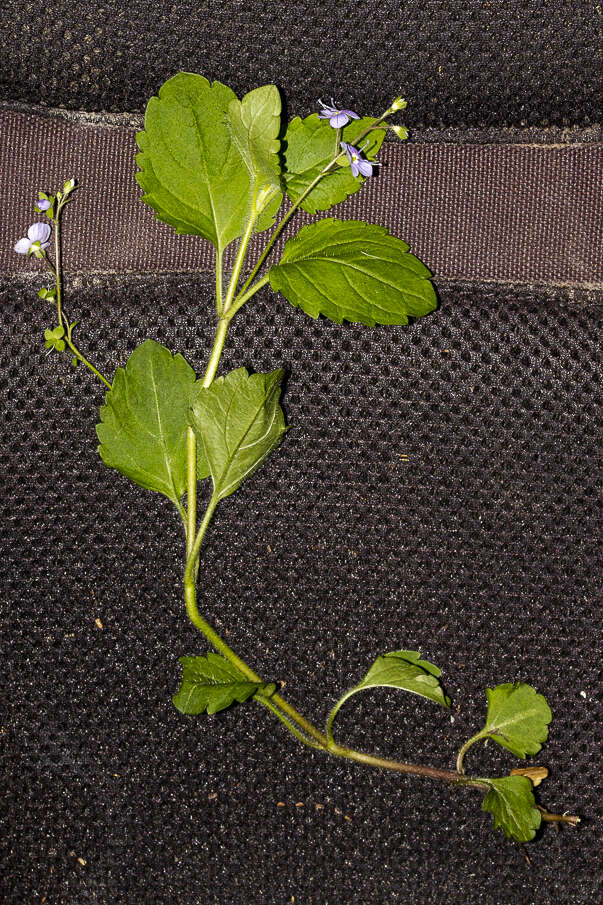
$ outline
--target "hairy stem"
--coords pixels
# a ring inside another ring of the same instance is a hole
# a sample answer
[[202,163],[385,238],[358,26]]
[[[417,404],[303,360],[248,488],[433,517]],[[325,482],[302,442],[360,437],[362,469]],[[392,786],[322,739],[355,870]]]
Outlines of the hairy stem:
[[368,754],[331,742],[328,748],[329,753],[365,764],[407,774],[422,776],[436,780],[454,784],[468,786],[481,789],[487,788],[487,783],[462,775],[457,772],[439,769],[428,766],[396,761]]

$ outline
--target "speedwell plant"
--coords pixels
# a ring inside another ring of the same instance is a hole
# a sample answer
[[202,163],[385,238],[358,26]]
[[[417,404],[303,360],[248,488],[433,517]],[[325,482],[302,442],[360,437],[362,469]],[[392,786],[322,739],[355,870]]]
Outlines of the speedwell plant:
[[[215,649],[205,655],[181,657],[181,684],[172,701],[182,713],[196,716],[251,701],[266,708],[305,746],[370,766],[432,778],[457,787],[471,787],[482,793],[482,806],[507,836],[523,843],[533,839],[543,820],[576,823],[578,818],[552,814],[536,804],[533,789],[548,773],[544,767],[517,768],[507,776],[485,777],[465,773],[465,754],[473,744],[489,738],[520,758],[536,754],[547,737],[551,713],[545,698],[529,685],[512,681],[488,690],[485,725],[460,748],[454,770],[394,761],[346,746],[335,738],[334,722],[339,709],[352,696],[380,686],[394,687],[447,709],[451,703],[440,683],[441,670],[412,650],[392,650],[377,657],[364,676],[333,705],[321,730],[280,695],[277,683],[259,674],[238,656],[197,609],[197,575],[204,539],[216,508],[248,480],[283,439],[287,428],[280,401],[283,370],[250,374],[243,367],[219,375],[221,356],[232,319],[267,285],[311,317],[365,324],[403,325],[436,309],[436,297],[429,270],[385,227],[355,220],[320,219],[304,226],[277,251],[277,241],[298,210],[311,214],[327,211],[361,189],[379,164],[376,159],[387,132],[404,141],[406,128],[389,120],[407,106],[400,97],[377,118],[321,103],[317,113],[290,121],[283,135],[279,92],[273,84],[257,88],[239,100],[230,87],[184,72],[167,81],[147,106],[144,130],[138,134],[137,178],[146,204],[179,234],[201,236],[215,248],[215,338],[200,378],[182,356],[149,339],[136,348],[111,382],[79,351],[63,305],[60,222],[76,186],[72,178],[53,194],[40,191],[34,208],[41,217],[15,245],[15,252],[37,258],[51,273],[53,285],[38,292],[56,308],[56,325],[45,330],[47,352],[68,352],[74,365],[82,362],[107,388],[97,429],[101,460],[143,488],[163,494],[178,509],[187,546],[182,591],[189,619]],[[260,233],[261,252],[250,261],[250,241]]]

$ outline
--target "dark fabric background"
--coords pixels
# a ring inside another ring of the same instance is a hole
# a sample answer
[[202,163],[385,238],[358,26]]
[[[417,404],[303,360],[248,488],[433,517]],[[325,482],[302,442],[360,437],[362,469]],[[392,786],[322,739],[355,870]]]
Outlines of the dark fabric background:
[[[283,444],[245,488],[222,505],[209,534],[200,578],[200,606],[239,653],[267,679],[284,680],[290,701],[320,722],[341,691],[358,681],[379,652],[414,647],[442,667],[452,711],[386,690],[357,697],[338,716],[338,737],[357,746],[450,768],[459,745],[484,722],[486,686],[518,679],[547,694],[554,716],[549,741],[535,761],[552,769],[540,795],[546,806],[584,816],[578,830],[546,828],[525,854],[492,828],[476,794],[337,762],[302,748],[271,716],[252,705],[197,719],[180,716],[171,703],[181,654],[204,653],[208,646],[187,622],[181,598],[182,531],[170,504],[101,466],[94,429],[103,389],[60,356],[44,356],[43,331],[51,317],[34,293],[42,279],[9,273],[0,279],[0,391],[2,395],[2,645],[6,682],[0,731],[2,781],[0,899],[8,905],[382,905],[588,905],[599,900],[598,818],[600,662],[598,540],[598,434],[600,293],[566,288],[439,280],[440,308],[407,328],[365,328],[311,320],[267,292],[235,320],[223,367],[288,368],[285,406],[290,429]],[[409,124],[442,127],[589,126],[598,116],[598,6],[589,2],[462,2],[305,4],[191,3],[18,4],[10,0],[2,24],[2,98],[8,102],[139,113],[164,79],[182,67],[228,83],[240,93],[272,79],[282,85],[292,112],[308,113],[320,97],[366,109],[385,107],[398,91],[410,97]],[[81,320],[82,345],[109,376],[143,338],[153,336],[202,370],[212,333],[211,281],[205,274],[67,275],[68,312]],[[491,744],[467,755],[470,770],[504,773],[518,761]]]
[[240,93],[270,81],[284,88],[292,109],[304,115],[314,109],[318,97],[354,103],[360,109],[383,110],[399,92],[411,100],[407,117],[411,125],[535,125],[556,126],[585,125],[598,120],[601,85],[601,12],[592,0],[409,0],[402,4],[396,0],[333,0],[320,4],[313,2],[269,2],[176,0],[170,4],[112,0],[84,7],[68,0],[46,3],[44,10],[33,0],[5,0],[6,14],[0,39],[2,66],[2,98],[98,111],[143,111],[150,94],[179,69],[200,72],[212,80],[219,79]]
[[[172,505],[101,467],[93,428],[103,393],[83,372],[40,352],[44,315],[14,283],[3,291],[4,486],[10,693],[3,734],[8,853],[3,877],[5,901],[136,903],[363,903],[370,902],[589,903],[597,900],[592,861],[598,751],[596,626],[596,348],[592,310],[561,295],[543,304],[530,293],[445,286],[440,311],[408,328],[366,330],[313,321],[267,295],[235,323],[223,367],[290,368],[285,404],[291,428],[283,445],[244,490],[224,503],[210,532],[200,580],[200,604],[236,649],[265,676],[285,680],[292,702],[321,721],[340,691],[357,681],[379,652],[409,646],[440,664],[454,705],[450,714],[410,696],[374,692],[343,709],[338,733],[357,745],[450,768],[456,747],[484,721],[484,687],[515,679],[532,682],[550,698],[555,718],[541,762],[552,767],[542,798],[552,808],[581,812],[587,820],[579,831],[545,829],[527,867],[520,849],[493,832],[475,794],[341,764],[305,750],[254,706],[193,720],[179,715],[169,701],[178,681],[177,655],[204,652],[206,644],[187,623],[180,597],[182,533]],[[196,277],[80,285],[75,295],[94,359],[110,373],[147,334],[180,351],[199,369],[210,339],[211,288]],[[506,772],[515,760],[492,747],[469,754],[471,769]]]

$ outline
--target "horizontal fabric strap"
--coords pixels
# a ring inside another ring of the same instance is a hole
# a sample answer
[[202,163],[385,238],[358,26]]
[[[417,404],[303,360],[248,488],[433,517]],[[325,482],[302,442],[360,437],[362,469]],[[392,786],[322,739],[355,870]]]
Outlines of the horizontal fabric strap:
[[[589,140],[550,144],[486,142],[435,141],[428,136],[423,142],[385,143],[379,156],[382,168],[356,195],[321,216],[366,220],[387,226],[392,233],[404,239],[435,275],[447,279],[590,288],[595,289],[603,285],[603,268],[600,252],[602,217],[601,193],[603,145]],[[177,236],[171,228],[157,221],[152,210],[140,202],[141,192],[135,180],[136,128],[138,117],[63,115],[5,107],[0,110],[0,183],[3,195],[4,240],[0,248],[0,272],[15,274],[34,271],[39,265],[13,252],[13,246],[32,222],[43,218],[32,210],[39,189],[51,192],[72,176],[78,180],[77,198],[64,217],[64,269],[71,273],[202,272],[213,268],[213,248],[199,237]],[[302,213],[295,219],[292,231],[312,218]],[[254,240],[260,248],[265,241],[265,233]]]

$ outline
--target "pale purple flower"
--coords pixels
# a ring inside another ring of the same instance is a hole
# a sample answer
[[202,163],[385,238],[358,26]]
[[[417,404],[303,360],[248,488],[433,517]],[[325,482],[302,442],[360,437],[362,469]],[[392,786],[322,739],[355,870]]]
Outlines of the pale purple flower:
[[44,212],[48,210],[52,206],[50,201],[46,199],[41,199],[36,202],[35,206],[36,210],[40,212]]
[[320,99],[319,102],[324,109],[318,113],[319,118],[325,119],[329,119],[329,125],[335,129],[339,129],[346,125],[352,119],[361,119],[356,113],[347,109],[339,109],[335,107],[333,99],[331,99],[331,106],[326,106]]
[[345,152],[350,164],[351,172],[354,177],[361,175],[365,177],[370,177],[373,173],[373,166],[381,165],[374,161],[370,162],[360,157],[360,152],[368,143],[366,143],[360,151],[353,146],[344,142],[340,142],[341,147]]
[[37,249],[45,249],[50,245],[49,239],[51,231],[50,226],[46,223],[37,222],[30,226],[27,233],[27,237],[21,238],[14,247],[14,251],[20,254],[27,254],[31,251]]

